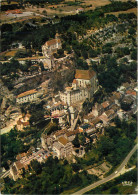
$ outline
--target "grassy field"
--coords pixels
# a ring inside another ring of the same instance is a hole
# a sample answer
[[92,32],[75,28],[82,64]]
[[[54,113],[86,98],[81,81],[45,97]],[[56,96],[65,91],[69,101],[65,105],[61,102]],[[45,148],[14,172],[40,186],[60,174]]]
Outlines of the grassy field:
[[[58,15],[59,16],[64,16],[69,15],[76,14],[76,10],[81,7],[84,7],[84,11],[93,10],[97,7],[102,6],[103,6],[110,3],[110,1],[108,0],[86,0],[78,2],[77,3],[77,5],[75,5],[73,4],[76,4],[75,1],[76,0],[69,1],[71,0],[66,0],[65,3],[63,3],[56,5],[45,5],[45,7],[43,8],[34,6],[26,7],[25,10],[21,10],[21,11],[26,12],[32,12],[37,13],[41,15],[41,17],[43,16],[43,12],[44,10],[46,11],[48,16]],[[3,11],[0,13],[1,21],[4,22],[14,22],[14,20],[16,21],[19,20],[12,17],[6,16],[5,11]],[[4,0],[3,4],[7,4],[6,0],[5,2]],[[69,4],[67,3],[72,3],[73,5],[69,6]],[[34,18],[37,16],[33,16]],[[26,18],[27,20],[27,17],[23,17]],[[12,3],[14,3],[13,0]]]
[[[76,2],[75,0],[65,0],[65,3],[61,2],[63,3],[56,5],[45,5],[44,8],[34,6],[26,7],[25,10],[21,10],[21,11],[26,12],[32,12],[35,14],[29,17],[25,16],[24,16],[19,19],[23,19],[27,20],[31,17],[32,18],[36,18],[35,13],[39,14],[40,17],[44,17],[43,12],[45,10],[47,14],[47,16],[53,17],[51,16],[57,15],[60,17],[68,15],[73,15],[77,13],[77,9],[81,7],[85,8],[84,9],[84,11],[93,10],[98,7],[108,5],[106,4],[110,4],[110,0],[81,0]],[[9,23],[18,22],[16,21],[20,22],[18,17],[16,18],[15,18],[12,16],[6,15],[4,11],[0,13],[1,21],[2,22],[6,23],[9,22]],[[134,8],[126,11],[116,12],[111,13],[117,15],[120,13],[128,13],[133,12],[136,14],[138,9]],[[7,1],[2,2],[2,3],[7,4]],[[12,0],[11,3],[14,3]],[[125,1],[127,0],[123,0],[121,1]],[[71,6],[69,5],[72,4]]]
[[119,14],[131,13],[135,13],[133,14],[137,15],[137,8],[133,8],[125,11],[114,12],[110,13],[105,13],[105,15],[110,14],[112,14],[118,17]]

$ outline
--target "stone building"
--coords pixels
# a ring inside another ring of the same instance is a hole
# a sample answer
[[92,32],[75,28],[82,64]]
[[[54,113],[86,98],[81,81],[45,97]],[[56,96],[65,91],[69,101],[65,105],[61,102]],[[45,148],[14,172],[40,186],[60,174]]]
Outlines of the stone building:
[[20,58],[16,59],[20,62],[18,63],[25,64],[27,60],[28,61],[31,61],[33,65],[34,64],[37,64],[41,62],[43,63],[45,69],[51,69],[55,66],[54,57],[52,56],[31,56],[33,57]]
[[18,119],[20,120],[18,120],[16,125],[18,130],[23,131],[24,129],[25,128],[30,126],[30,124],[29,120],[31,116],[28,112],[24,117],[24,115],[20,118]]
[[60,92],[60,98],[63,102],[68,104],[69,105],[70,105],[79,101],[85,100],[87,98],[91,98],[93,95],[98,89],[98,84],[97,77],[95,72],[90,70],[76,70],[75,78],[72,83],[72,87],[66,87],[65,91],[64,92]]
[[34,89],[32,90],[31,90],[24,92],[20,94],[16,97],[16,102],[20,104],[23,103],[29,102],[33,101],[37,99],[37,95],[38,95],[36,90]]
[[45,43],[42,47],[42,50],[43,56],[47,56],[46,57],[50,56],[57,51],[57,50],[62,48],[61,41],[59,37],[59,34],[57,33],[56,32],[55,39],[50,40]]
[[70,154],[71,156],[73,149],[72,143],[68,141],[65,137],[61,137],[57,140],[59,141],[54,142],[53,147],[53,152],[54,150],[57,154],[57,156],[60,160],[60,158],[64,158],[69,157]]
[[25,165],[19,161],[17,161],[13,163],[10,167],[10,173],[12,176],[14,181],[17,180],[17,179],[23,177],[21,175],[23,172],[23,167],[26,171],[28,169],[28,165]]

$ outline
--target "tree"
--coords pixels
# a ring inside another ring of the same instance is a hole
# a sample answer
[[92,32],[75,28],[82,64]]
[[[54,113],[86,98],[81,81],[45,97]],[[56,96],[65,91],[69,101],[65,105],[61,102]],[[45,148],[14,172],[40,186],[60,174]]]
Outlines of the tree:
[[5,23],[7,24],[2,24],[1,29],[2,34],[4,32],[12,32],[13,27],[12,26],[11,24]]
[[132,103],[130,103],[122,102],[121,105],[121,109],[124,109],[122,110],[127,111],[131,109],[131,107]]
[[112,44],[110,43],[108,43],[104,45],[102,49],[102,53],[108,53],[108,54],[112,53]]
[[42,13],[46,16],[47,16],[47,11],[45,10],[44,9]]
[[36,172],[36,174],[40,174],[42,170],[42,168],[40,164],[37,160],[32,160],[30,164],[32,169],[32,170]]
[[72,168],[74,172],[78,172],[81,168],[79,164],[74,163],[70,165],[72,165]]
[[84,50],[81,52],[81,53],[84,59],[87,59],[88,57],[88,52]]
[[110,140],[112,139],[106,136],[101,136],[97,143],[96,144],[96,149],[98,154],[102,156],[106,156],[111,153],[114,149],[114,145],[112,140]]
[[111,187],[110,194],[117,194],[118,192],[118,188],[117,187],[113,187],[112,189]]
[[40,62],[39,65],[41,67],[41,71],[44,71],[45,70],[43,62]]
[[136,34],[136,30],[134,28],[130,28],[128,31],[129,34],[131,35],[135,35]]
[[73,141],[72,142],[75,147],[80,147],[79,138],[78,140],[78,135],[77,133]]
[[137,50],[133,50],[135,51],[132,51],[131,55],[131,59],[136,60],[137,60]]
[[79,133],[79,138],[80,144],[84,146],[86,142],[86,139],[85,135],[81,133],[80,135]]
[[10,4],[11,4],[11,0],[7,0],[7,3]]
[[30,117],[29,121],[31,125],[36,124],[36,122],[39,122],[40,120],[44,120],[44,114],[43,110],[36,110],[36,112],[31,113],[31,117]]

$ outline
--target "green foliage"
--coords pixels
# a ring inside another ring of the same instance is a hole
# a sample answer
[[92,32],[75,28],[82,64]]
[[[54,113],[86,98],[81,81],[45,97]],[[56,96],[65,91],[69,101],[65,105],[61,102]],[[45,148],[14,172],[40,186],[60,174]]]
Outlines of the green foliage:
[[101,136],[99,140],[98,140],[96,144],[98,155],[99,153],[99,157],[102,156],[108,156],[108,154],[109,154],[113,151],[115,146],[114,145],[112,140],[110,140],[112,139],[106,136]]
[[12,160],[11,161],[15,160],[16,155],[22,152],[23,152],[27,151],[28,147],[29,146],[25,146],[23,141],[19,138],[18,137],[19,133],[16,129],[12,129],[9,133],[1,135],[1,151],[2,159],[1,166],[7,168],[8,168],[7,163],[8,160]]
[[118,20],[118,19],[115,15],[111,14],[107,14],[106,16],[106,20],[109,22],[117,22]]
[[80,145],[84,146],[86,142],[86,136],[85,135],[81,133],[80,135],[79,133],[79,139]]
[[104,45],[102,49],[102,53],[108,53],[108,54],[112,53],[112,43],[108,43]]
[[5,32],[12,32],[13,27],[12,26],[11,24],[2,24],[1,29],[2,33]]
[[78,134],[77,134],[72,142],[75,147],[80,147],[80,145],[79,141]]
[[[65,190],[70,189],[71,189],[78,186],[79,185],[84,186],[89,184],[90,183],[97,181],[97,176],[87,174],[86,170],[85,172],[77,173],[73,174],[72,166],[68,164],[66,165],[61,164],[57,158],[53,159],[52,157],[49,157],[45,163],[42,163],[41,168],[42,168],[37,175],[33,173],[32,175],[27,175],[27,172],[23,180],[21,179],[20,179],[12,184],[11,182],[5,183],[6,190],[5,188],[4,191],[6,193],[8,188],[8,193],[21,194],[29,194],[27,193],[34,194],[45,194],[59,194]],[[40,164],[36,161],[32,161],[31,163],[33,171],[35,172],[40,168]],[[18,187],[14,187],[17,185],[18,183]],[[76,166],[75,169],[76,171]]]
[[118,188],[114,187],[112,189],[111,187],[110,194],[117,194],[118,192]]
[[134,13],[126,13],[128,14],[121,13],[123,14],[119,14],[118,17],[119,18],[122,20],[129,20],[137,17],[136,16]]
[[[112,143],[109,143],[115,148],[110,152],[105,154],[106,156],[106,158],[111,164],[116,165],[120,163],[121,161],[130,150],[132,147],[134,143],[134,141],[136,137],[136,121],[132,119],[131,120],[133,121],[128,123],[128,122],[124,120],[122,122],[118,117],[114,119],[116,126],[117,127],[107,127],[105,130],[105,134],[106,138],[108,135]],[[101,149],[98,147],[100,149],[101,153],[103,148],[101,148]]]
[[136,30],[134,28],[130,28],[128,31],[129,34],[131,35],[135,35],[136,34]]
[[47,2],[51,4],[58,4],[62,2],[64,0],[25,0],[24,3],[28,3],[34,5],[38,5],[47,3]]
[[30,118],[29,121],[31,125],[34,125],[36,122],[37,120],[37,124],[40,120],[44,120],[44,112],[42,110],[38,110],[32,113]]
[[[16,58],[21,58],[32,57],[32,53],[31,50],[27,50],[29,51],[18,51],[15,55]],[[27,46],[26,45],[26,47],[27,47]],[[29,49],[29,46],[28,47]]]
[[136,60],[137,60],[137,50],[134,50],[131,54],[131,59]]
[[101,8],[103,11],[103,12],[107,13],[105,12],[109,13],[107,12],[115,12],[123,10],[121,11],[123,11],[133,8],[137,6],[137,3],[135,2],[129,1],[125,2],[117,1],[112,1],[112,3],[108,5],[106,5]]
[[72,168],[74,172],[78,172],[81,168],[82,167],[78,164],[73,163],[72,165],[71,163]]
[[63,49],[59,49],[58,48],[57,53],[54,54],[55,59],[56,58],[60,58],[65,57],[64,52],[64,50]]
[[30,164],[31,167],[33,171],[35,171],[36,174],[40,174],[42,170],[42,167],[40,163],[36,160],[32,160]]
[[93,100],[91,99],[90,101],[87,97],[83,104],[82,112],[86,115],[90,112],[94,104],[93,105]]
[[115,52],[117,53],[118,57],[122,57],[126,55],[129,55],[130,53],[130,51],[128,47],[126,47],[122,48],[118,47]]
[[88,64],[86,64],[88,63],[84,61],[80,58],[79,58],[75,60],[76,65],[76,69],[82,69],[80,70],[84,69],[82,70],[88,70],[89,68]]
[[123,109],[125,111],[129,111],[131,108],[132,103],[130,103],[122,102],[121,105],[121,109]]
[[7,62],[0,65],[0,74],[3,75],[10,75],[12,73],[16,73],[17,71],[20,66],[19,62],[17,60],[13,59],[9,62]]
[[[129,181],[136,182],[137,178],[137,170],[135,169],[133,170],[128,172],[118,177],[113,180],[101,185],[102,186],[99,186],[96,188],[85,193],[86,194],[104,194],[106,193],[105,190],[110,189],[110,194],[123,194],[119,191],[119,187],[118,189],[117,185],[120,186],[120,183],[123,181]],[[129,191],[128,194],[130,191],[129,189]]]
[[55,123],[50,122],[46,127],[45,132],[49,135],[53,132],[57,130],[58,130],[58,125]]

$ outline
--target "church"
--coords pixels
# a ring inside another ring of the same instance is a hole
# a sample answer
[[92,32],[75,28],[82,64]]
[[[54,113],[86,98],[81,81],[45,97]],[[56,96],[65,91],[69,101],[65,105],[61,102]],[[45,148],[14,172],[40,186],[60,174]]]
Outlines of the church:
[[75,78],[72,83],[72,86],[70,87],[66,87],[64,92],[59,92],[60,94],[60,98],[63,102],[68,104],[69,106],[79,101],[86,100],[84,99],[89,98],[89,99],[94,96],[93,95],[98,89],[98,82],[96,72],[95,72],[92,70],[76,70]]
[[42,47],[42,50],[43,56],[49,57],[50,56],[54,53],[58,51],[57,50],[62,48],[61,40],[60,40],[58,32],[57,34],[56,32],[55,39],[50,40],[45,43]]

